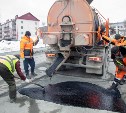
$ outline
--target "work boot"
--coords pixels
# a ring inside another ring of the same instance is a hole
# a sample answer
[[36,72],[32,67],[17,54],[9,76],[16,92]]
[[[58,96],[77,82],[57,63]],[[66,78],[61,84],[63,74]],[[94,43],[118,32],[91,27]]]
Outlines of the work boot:
[[117,87],[118,85],[118,83],[113,82],[110,88],[107,89],[110,90],[114,90],[115,91],[118,98],[121,98],[121,96],[120,92]]
[[117,87],[115,90],[118,98],[121,98],[121,94],[119,90],[118,89]]
[[12,103],[16,102],[16,98],[12,98],[14,99],[10,99],[10,103]]
[[32,71],[31,76],[37,76],[37,75],[34,71],[33,73]]
[[117,88],[118,84],[118,83],[113,82],[111,86],[108,88],[106,89],[111,90],[115,90]]
[[26,78],[29,79],[30,79],[32,78],[28,75],[30,74],[26,74]]

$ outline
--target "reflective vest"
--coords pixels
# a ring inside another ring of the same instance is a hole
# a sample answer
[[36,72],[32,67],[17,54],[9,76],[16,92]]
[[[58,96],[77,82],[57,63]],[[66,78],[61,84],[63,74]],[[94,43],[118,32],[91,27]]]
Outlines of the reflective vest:
[[33,57],[33,46],[37,45],[38,41],[39,43],[39,38],[37,37],[35,41],[31,40],[33,39],[25,36],[23,37],[22,38],[20,42],[20,57],[23,58],[29,58]]
[[23,58],[31,58],[33,55],[33,45],[34,43],[32,39],[25,36],[23,37],[22,38],[20,42],[20,57]]
[[110,43],[117,46],[123,45],[121,44],[123,40],[123,38],[120,43],[119,41],[115,39],[111,39],[111,38],[104,35],[102,35],[102,39],[109,43]]
[[4,56],[0,56],[0,63],[4,64],[7,68],[8,66],[8,68],[12,74],[14,73],[15,69],[15,65],[16,63],[19,59],[12,55],[8,55]]
[[125,41],[124,37],[119,38],[121,39],[119,43],[119,41],[115,39],[111,39],[111,38],[104,35],[102,35],[103,39],[104,40],[109,43],[110,41],[111,43],[112,44],[116,46],[125,46],[126,44],[126,39]]

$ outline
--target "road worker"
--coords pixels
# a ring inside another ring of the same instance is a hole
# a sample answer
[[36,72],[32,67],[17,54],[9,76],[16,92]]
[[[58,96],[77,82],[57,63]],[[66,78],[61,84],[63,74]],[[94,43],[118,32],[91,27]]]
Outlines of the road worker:
[[121,96],[119,91],[117,87],[120,83],[120,85],[125,81],[126,69],[126,48],[125,48],[122,46],[114,46],[111,50],[111,58],[112,58],[114,63],[116,67],[115,75],[114,82],[113,81],[112,86],[108,89],[114,89],[117,93],[119,97]]
[[37,44],[39,41],[38,35],[35,41],[34,42],[32,38],[30,38],[31,34],[29,31],[26,31],[25,36],[23,36],[20,42],[20,57],[24,59],[23,62],[25,73],[27,78],[31,78],[29,75],[29,64],[31,68],[31,74],[32,76],[36,76],[37,75],[34,71],[35,67],[35,62],[33,56],[33,46],[37,45]]
[[104,43],[103,40],[113,45],[118,46],[125,44],[124,43],[124,36],[123,38],[120,34],[116,34],[114,39],[110,38],[111,37],[106,36],[106,29],[104,25],[101,25],[100,27],[101,31],[100,29],[100,35],[102,39],[102,41],[101,39],[98,43],[98,45],[100,45]]
[[124,40],[120,34],[116,34],[114,39],[111,39],[111,38],[104,35],[102,35],[102,39],[111,44],[116,46],[120,46],[123,42]]
[[19,62],[20,55],[7,55],[5,56],[0,56],[0,75],[5,81],[9,86],[9,93],[10,101],[11,103],[16,101],[16,86],[14,78],[14,75],[15,69],[17,73],[21,79],[28,83],[31,81],[25,77],[21,70],[20,65],[20,60]]

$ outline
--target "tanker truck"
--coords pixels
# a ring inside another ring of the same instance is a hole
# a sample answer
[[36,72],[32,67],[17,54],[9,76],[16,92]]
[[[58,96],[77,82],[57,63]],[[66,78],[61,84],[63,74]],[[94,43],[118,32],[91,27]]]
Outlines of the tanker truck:
[[[43,43],[49,45],[50,50],[49,48],[45,53],[47,58],[52,59],[52,63],[50,65],[46,70],[46,73],[50,78],[59,68],[64,67],[69,67],[69,66],[85,68],[86,72],[87,73],[91,73],[106,77],[108,66],[109,61],[108,60],[109,55],[108,54],[109,48],[107,43],[103,41],[102,40],[101,35],[101,31],[104,25],[106,36],[110,35],[109,34],[109,23],[108,19],[106,19],[100,14],[98,10],[90,6],[90,5],[93,0],[57,0],[51,7],[48,13],[47,22],[48,31],[43,33],[44,34],[43,39]],[[103,42],[100,45],[99,42]]]

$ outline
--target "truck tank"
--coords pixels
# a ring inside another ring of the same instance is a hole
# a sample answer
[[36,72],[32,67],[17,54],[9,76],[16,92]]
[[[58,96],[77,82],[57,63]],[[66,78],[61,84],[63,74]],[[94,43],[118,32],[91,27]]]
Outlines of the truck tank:
[[44,34],[43,40],[44,44],[48,44],[51,48],[46,51],[46,56],[51,59],[54,59],[50,66],[49,67],[46,71],[46,74],[51,77],[57,70],[63,66],[67,67],[70,66],[86,68],[86,73],[92,73],[96,74],[101,75],[105,78],[107,74],[108,60],[108,46],[105,42],[101,40],[101,37],[100,32],[105,28],[106,35],[110,34],[108,28],[109,30],[108,20],[105,19],[99,12],[99,11],[94,8],[93,9],[90,5],[93,0],[57,0],[52,6],[49,11],[48,13],[47,22],[48,32],[44,32],[43,34]]

